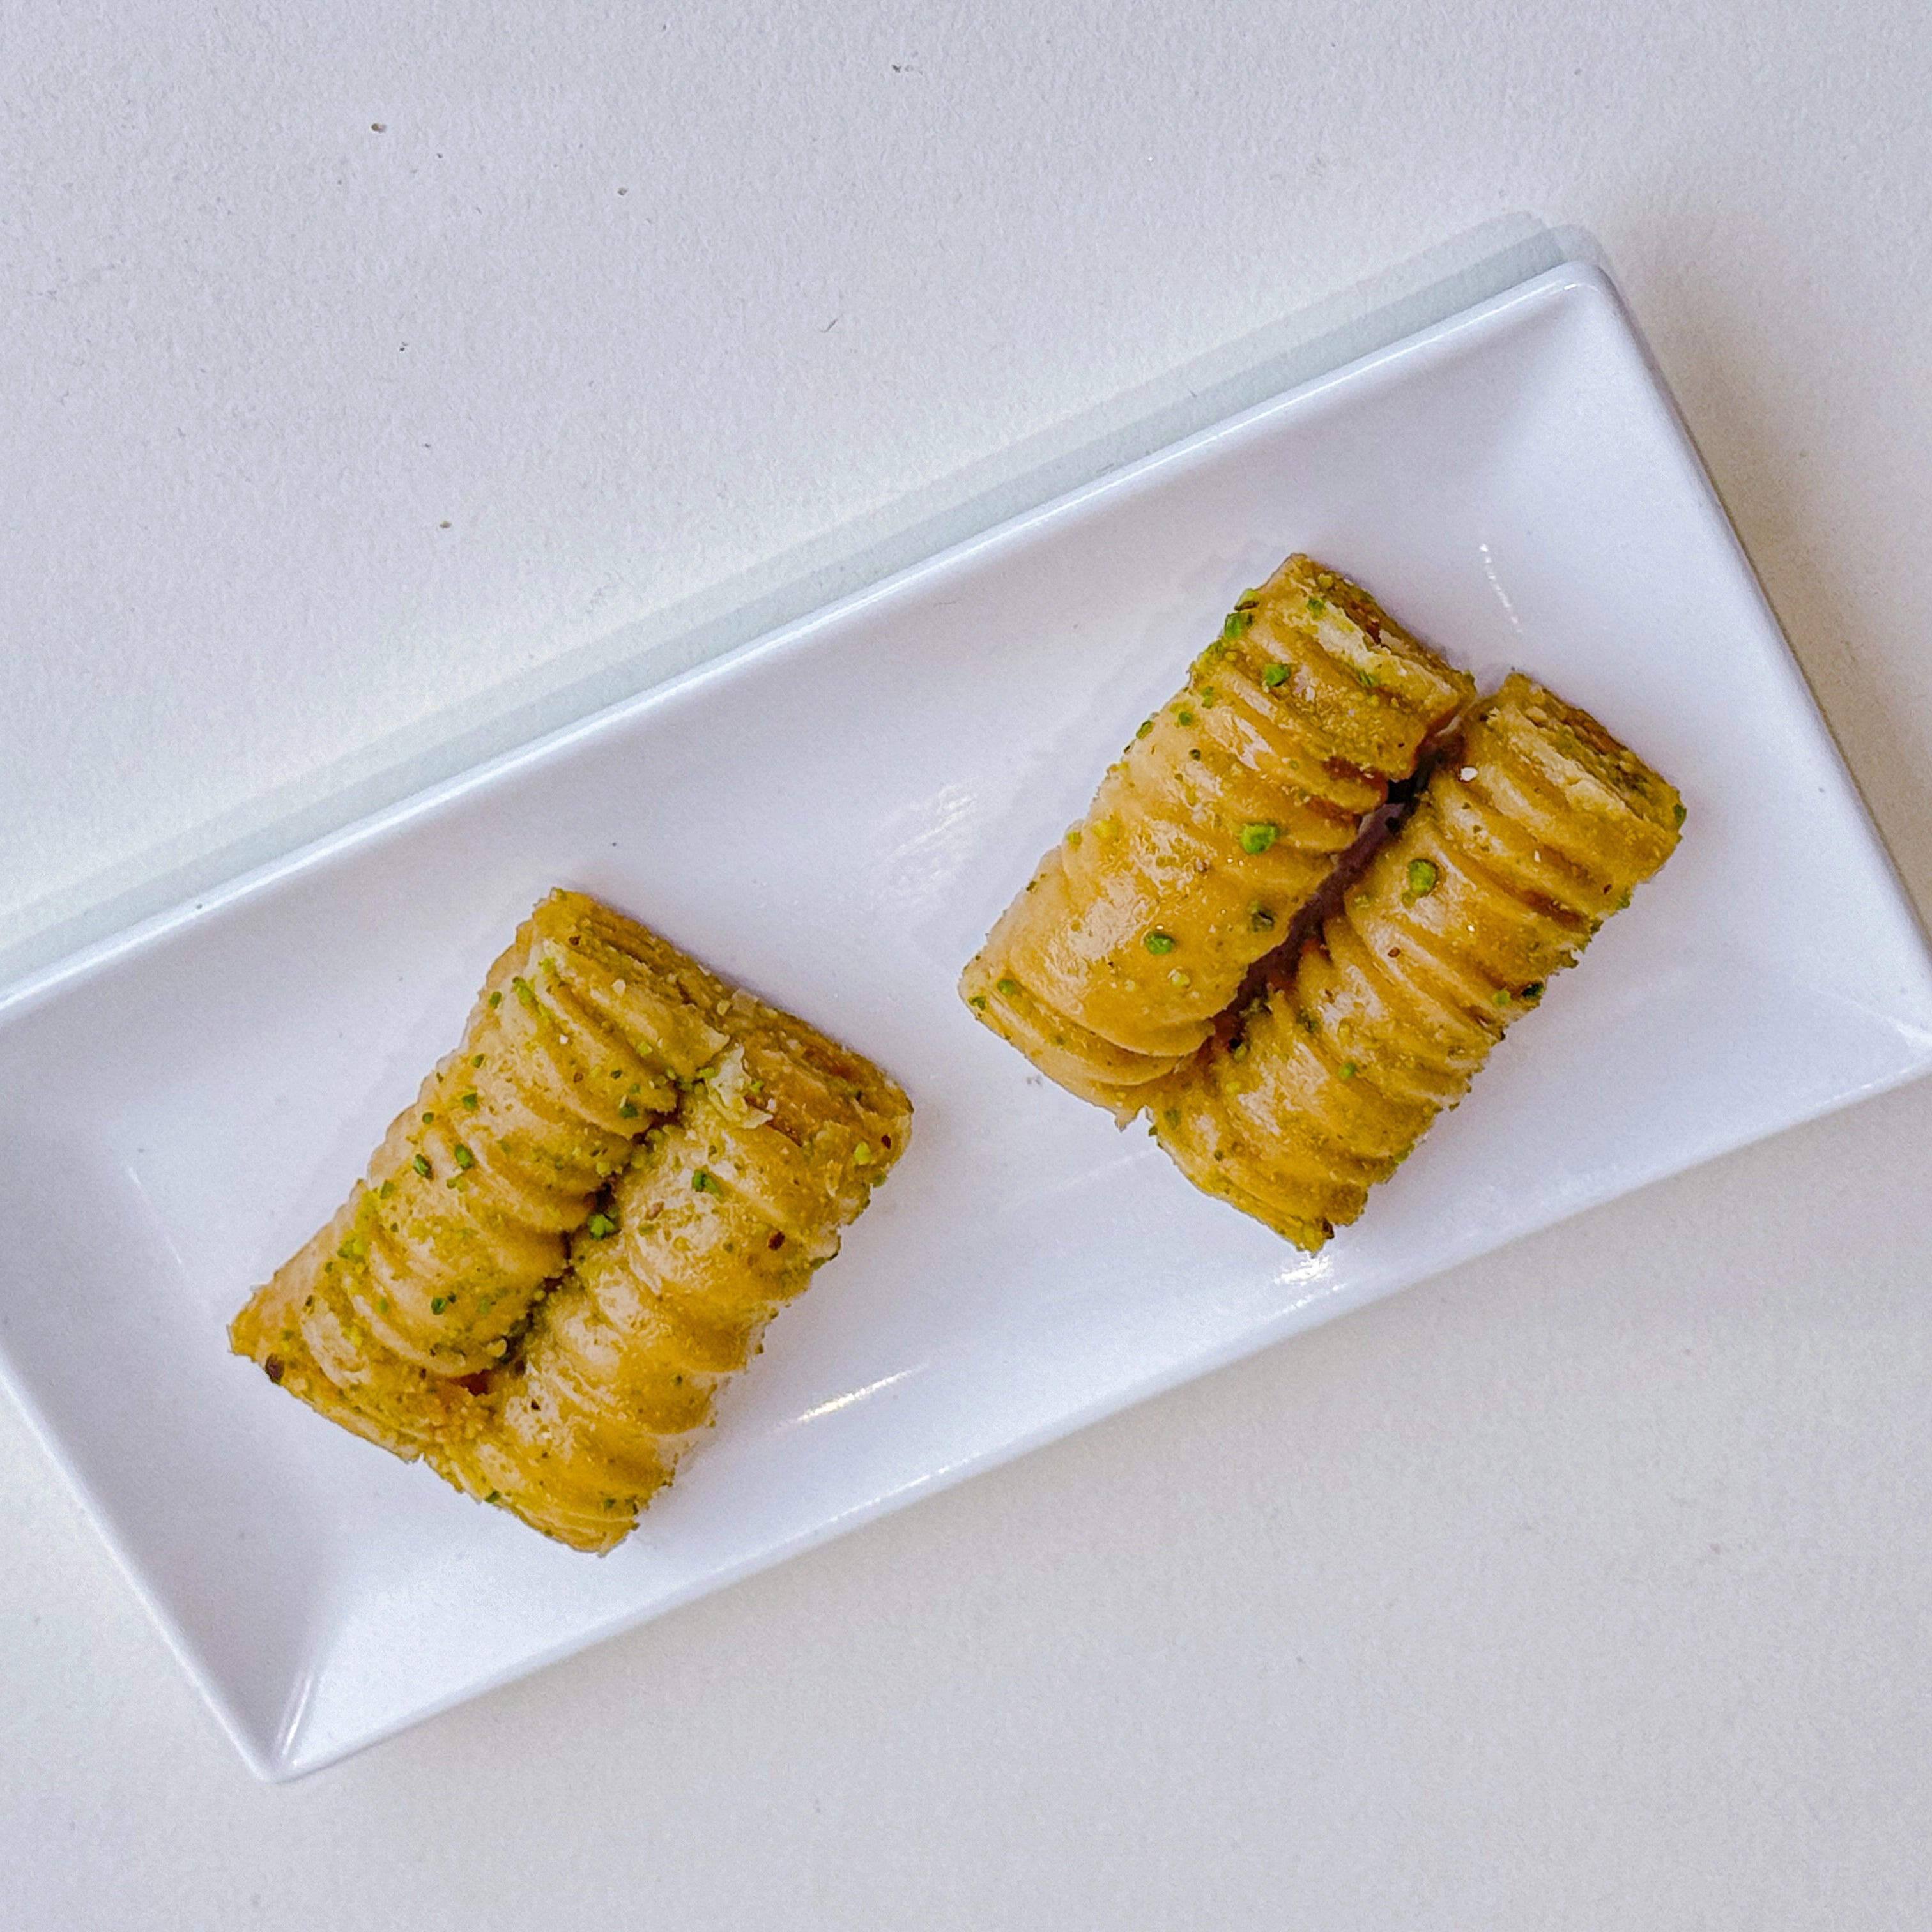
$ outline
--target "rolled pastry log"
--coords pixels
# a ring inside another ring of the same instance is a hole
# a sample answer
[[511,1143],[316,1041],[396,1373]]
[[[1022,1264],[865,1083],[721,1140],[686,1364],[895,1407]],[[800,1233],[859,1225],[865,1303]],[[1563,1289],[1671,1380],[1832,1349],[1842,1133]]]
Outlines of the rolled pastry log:
[[1160,1092],[1153,1131],[1186,1176],[1311,1252],[1361,1212],[1370,1186],[1394,1171],[1442,1108],[1454,1106],[1511,1020],[1537,1003],[1550,975],[1572,963],[1600,925],[1675,849],[1684,812],[1676,791],[1588,716],[1516,674],[1471,718],[1460,754],[1444,758],[1408,820],[1300,954],[1291,981],[1250,1010],[1234,1040],[1212,1045]]
[[680,1457],[712,1421],[716,1391],[759,1350],[763,1330],[778,1309],[802,1291],[904,1148],[911,1115],[905,1095],[872,1065],[799,1021],[739,993],[718,1018],[732,1042],[670,1124],[652,1130],[632,1166],[614,1185],[609,1207],[573,1239],[571,1269],[539,1304],[517,1361],[488,1377],[481,1405],[430,1452],[430,1461],[454,1484],[574,1548],[602,1552],[622,1540],[653,1493],[670,1481]]
[[1178,695],[1146,722],[1106,776],[1085,818],[1048,854],[962,976],[961,992],[980,1017],[1069,1090],[1130,1115],[1147,1088],[1199,1048],[1255,961],[1280,943],[1291,917],[1318,889],[1393,782],[1412,773],[1423,746],[1474,697],[1474,686],[1394,623],[1365,591],[1301,555],[1294,555],[1261,589],[1244,596]]
[[490,970],[459,1047],[428,1076],[412,1106],[398,1118],[350,1198],[330,1223],[250,1300],[230,1327],[232,1347],[260,1363],[272,1378],[339,1423],[406,1456],[463,1412],[476,1392],[464,1382],[502,1360],[541,1287],[565,1267],[568,1234],[586,1222],[602,1190],[626,1167],[644,1132],[679,1106],[682,1088],[723,1050],[729,1036],[714,1020],[730,989],[650,931],[578,893],[556,892],[538,908]]

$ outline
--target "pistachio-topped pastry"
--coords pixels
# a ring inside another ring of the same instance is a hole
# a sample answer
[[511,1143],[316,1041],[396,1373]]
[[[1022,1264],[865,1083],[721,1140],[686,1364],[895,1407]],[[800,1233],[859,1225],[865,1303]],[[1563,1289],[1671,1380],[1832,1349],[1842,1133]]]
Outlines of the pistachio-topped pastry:
[[1407,634],[1360,587],[1298,554],[1238,604],[1176,697],[1145,722],[1106,776],[1086,817],[1044,860],[962,976],[961,992],[978,1016],[1063,1086],[1128,1115],[1143,1102],[1145,1089],[1199,1048],[1255,961],[1279,944],[1294,914],[1318,890],[1394,782],[1412,774],[1423,748],[1474,695],[1474,684]]
[[802,1022],[730,987],[647,929],[580,895],[556,892],[539,906],[490,970],[463,1040],[396,1122],[344,1207],[242,1310],[230,1328],[232,1346],[319,1412],[408,1459],[425,1454],[452,1480],[578,1547],[604,1549],[619,1540],[710,1412],[711,1390],[748,1357],[770,1315],[803,1287],[904,1148],[911,1111],[902,1093],[868,1063]]
[[720,1017],[733,1042],[669,1124],[653,1130],[601,1213],[573,1240],[571,1268],[538,1306],[514,1365],[488,1377],[468,1425],[442,1438],[430,1458],[451,1481],[575,1547],[602,1550],[619,1542],[713,1418],[716,1394],[758,1352],[764,1328],[781,1306],[802,1292],[904,1148],[911,1113],[903,1093],[868,1063],[803,1024],[740,993]]
[[1298,956],[1291,979],[1244,1014],[1236,1038],[1209,1047],[1152,1097],[1154,1132],[1187,1177],[1311,1250],[1360,1213],[1370,1186],[1394,1171],[1442,1108],[1454,1106],[1510,1022],[1540,1000],[1549,977],[1574,962],[1601,924],[1675,849],[1684,811],[1674,788],[1587,715],[1516,674],[1473,714],[1461,748],[1438,766],[1412,814]]

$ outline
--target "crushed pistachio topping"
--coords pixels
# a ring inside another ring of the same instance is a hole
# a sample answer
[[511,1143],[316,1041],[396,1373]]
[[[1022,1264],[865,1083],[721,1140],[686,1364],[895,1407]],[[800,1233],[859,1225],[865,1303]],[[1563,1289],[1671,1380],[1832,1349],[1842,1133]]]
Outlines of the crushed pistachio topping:
[[415,1172],[420,1176],[425,1178],[430,1178],[432,1174],[431,1166],[426,1156],[419,1154],[413,1157],[411,1164]]
[[1412,900],[1426,896],[1433,891],[1438,880],[1438,868],[1431,861],[1418,857],[1409,862],[1407,869],[1408,898]]
[[694,1191],[700,1192],[709,1192],[716,1194],[722,1194],[722,1190],[718,1184],[706,1169],[699,1168],[694,1173],[692,1184]]
[[988,1002],[984,994],[974,994],[969,997],[968,1004],[976,1010],[983,1012],[987,1009]]
[[871,1164],[874,1159],[873,1151],[869,1143],[862,1141],[856,1144],[852,1151],[851,1160],[853,1165],[861,1166]]
[[1151,954],[1160,956],[1174,951],[1177,942],[1174,936],[1163,931],[1150,930],[1144,936],[1143,942],[1145,950]]
[[1238,607],[1228,615],[1224,624],[1222,635],[1224,639],[1231,640],[1238,638],[1249,629],[1253,620],[1252,610]]
[[1684,823],[1687,814],[1687,808],[1681,801],[1673,806],[1673,826],[1680,829]]
[[519,976],[513,978],[512,986],[518,1001],[527,1009],[534,1010],[537,1004],[533,989],[526,979]]
[[1289,668],[1284,663],[1275,662],[1266,666],[1262,674],[1262,682],[1265,688],[1273,690],[1286,681],[1289,675]]
[[1311,614],[1318,616],[1324,613],[1326,608],[1324,602],[1321,598],[1310,596],[1307,600],[1307,608]]
[[601,1240],[608,1238],[617,1232],[618,1222],[608,1214],[599,1212],[592,1214],[586,1224],[587,1231],[593,1238]]
[[631,1099],[626,1098],[620,1101],[617,1111],[620,1117],[625,1119],[634,1119],[639,1117],[640,1111]]
[[1253,902],[1249,908],[1249,922],[1251,931],[1259,932],[1273,929],[1276,922],[1275,915],[1270,909],[1259,902]]
[[460,1104],[466,1109],[475,1111],[480,1104],[477,1092],[472,1089],[464,1093],[460,1097]]
[[442,1315],[448,1304],[448,1298],[439,1296],[432,1298],[430,1304],[431,1312],[435,1315]]
[[494,1010],[500,1006],[502,996],[500,990],[491,992],[489,996],[488,1004],[490,1010]]
[[1004,997],[1012,998],[1018,995],[1022,990],[1019,982],[1010,976],[1004,976],[995,981],[996,991]]
[[1349,1080],[1355,1078],[1359,1070],[1356,1063],[1352,1060],[1344,1060],[1338,1069],[1339,1076],[1344,1080]]
[[1244,851],[1251,855],[1258,855],[1267,852],[1276,842],[1279,835],[1278,827],[1270,822],[1250,822],[1243,826],[1239,834],[1239,842]]
[[1154,718],[1149,718],[1143,722],[1137,729],[1135,736],[1137,740],[1144,739],[1150,734],[1154,728]]
[[476,1157],[472,1151],[464,1144],[459,1142],[454,1146],[454,1156],[458,1168],[466,1171],[476,1164]]
[[1176,714],[1177,722],[1184,727],[1190,727],[1196,722],[1196,713],[1187,706],[1183,706],[1178,710]]

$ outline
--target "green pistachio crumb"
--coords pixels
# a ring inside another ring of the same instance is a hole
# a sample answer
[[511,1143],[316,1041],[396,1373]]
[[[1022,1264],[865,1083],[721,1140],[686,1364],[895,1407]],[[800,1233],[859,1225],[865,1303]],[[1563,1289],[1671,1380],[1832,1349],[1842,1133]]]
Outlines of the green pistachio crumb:
[[487,1504],[494,1504],[499,1502],[500,1492],[494,1488],[488,1493],[484,1500]]
[[586,1223],[587,1232],[595,1238],[605,1239],[617,1232],[618,1222],[607,1214],[599,1212],[592,1214]]
[[632,1100],[626,1098],[620,1102],[617,1111],[620,1118],[626,1119],[634,1119],[639,1117],[640,1111]]
[[1162,956],[1172,952],[1174,949],[1177,943],[1174,936],[1163,931],[1150,930],[1144,936],[1143,942],[1145,950],[1152,955]]
[[1183,705],[1176,712],[1177,722],[1184,727],[1192,727],[1196,722],[1196,713],[1190,709]]
[[862,1166],[871,1164],[874,1159],[874,1154],[869,1143],[862,1141],[856,1144],[852,1150],[851,1162],[856,1166]]
[[1358,681],[1366,689],[1374,689],[1378,688],[1379,679],[1375,673],[1365,669],[1358,669],[1355,674]]
[[488,1004],[490,1010],[494,1010],[500,1006],[502,996],[500,991],[493,991],[489,996]]
[[968,1004],[978,1011],[983,1012],[986,1010],[988,1004],[986,996],[982,994],[969,996]]
[[1676,827],[1681,828],[1684,824],[1687,815],[1686,806],[1680,801],[1673,806],[1673,824]]
[[1274,662],[1267,666],[1262,673],[1262,681],[1266,688],[1274,689],[1286,681],[1289,675],[1289,668],[1285,663]]
[[694,1191],[702,1192],[709,1192],[722,1195],[722,1190],[714,1178],[705,1169],[700,1168],[694,1172],[692,1184]]
[[478,1094],[473,1089],[464,1093],[460,1097],[460,1103],[465,1108],[473,1111],[478,1108],[480,1103]]
[[519,1002],[527,1009],[534,1010],[537,1004],[533,989],[526,979],[519,976],[513,978],[512,986]]
[[1022,990],[1019,982],[1010,976],[1004,976],[995,981],[996,991],[1004,997],[1012,998],[1018,995]]
[[1522,988],[1519,996],[1523,1000],[1532,1003],[1540,999],[1545,992],[1545,982],[1540,980],[1531,982]]
[[1344,1080],[1350,1080],[1355,1077],[1359,1070],[1356,1063],[1352,1060],[1346,1060],[1341,1064],[1338,1070],[1340,1077]]
[[424,1112],[422,1117],[422,1124],[427,1125],[433,1123],[436,1118],[434,1112]]
[[454,1147],[454,1156],[459,1168],[466,1170],[475,1166],[476,1158],[472,1152],[466,1144],[458,1142]]
[[412,1158],[411,1165],[414,1170],[419,1176],[427,1178],[431,1177],[432,1171],[430,1162],[424,1155],[419,1154]]
[[1264,854],[1275,843],[1279,835],[1278,828],[1274,824],[1265,822],[1251,822],[1244,825],[1239,834],[1239,842],[1243,850],[1251,856]]
[[1510,1004],[1511,995],[1507,989],[1499,989],[1492,996],[1493,1004],[1500,1007],[1506,1007]]
[[1272,930],[1276,924],[1275,915],[1270,909],[1259,902],[1253,902],[1249,908],[1250,930],[1258,932]]
[[1238,638],[1249,629],[1253,620],[1252,611],[1238,606],[1225,620],[1222,634],[1224,639],[1231,640]]
[[430,1305],[431,1313],[439,1316],[443,1312],[448,1304],[447,1298],[442,1297],[432,1298]]
[[1323,599],[1311,596],[1307,600],[1307,608],[1310,614],[1318,616],[1324,613],[1326,606]]
[[1169,1107],[1163,1110],[1162,1120],[1166,1124],[1171,1128],[1179,1126],[1181,1117],[1178,1108]]
[[1144,721],[1137,729],[1135,735],[1137,740],[1145,738],[1154,730],[1154,721],[1150,718]]
[[1434,890],[1438,879],[1438,868],[1431,861],[1418,858],[1410,861],[1407,868],[1408,892],[1412,898],[1425,897]]

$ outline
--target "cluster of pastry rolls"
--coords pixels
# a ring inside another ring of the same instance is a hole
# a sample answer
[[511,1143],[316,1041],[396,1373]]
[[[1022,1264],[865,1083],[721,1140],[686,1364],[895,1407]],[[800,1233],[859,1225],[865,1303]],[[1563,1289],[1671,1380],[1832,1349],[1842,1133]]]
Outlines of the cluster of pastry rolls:
[[1412,812],[1292,963],[1292,976],[1244,1013],[1235,1037],[1213,1043],[1153,1096],[1154,1132],[1187,1177],[1311,1250],[1360,1213],[1370,1186],[1394,1171],[1442,1108],[1454,1106],[1514,1018],[1538,1002],[1550,976],[1574,962],[1601,924],[1674,850],[1684,814],[1676,790],[1590,718],[1518,674],[1476,710],[1458,748],[1435,770]]
[[1298,554],[1240,600],[1177,695],[1144,723],[1106,775],[1086,816],[1043,860],[962,976],[961,991],[979,1016],[1059,1084],[1127,1118],[1144,1104],[1149,1089],[1202,1047],[1255,962],[1280,944],[1292,915],[1321,886],[1394,782],[1412,776],[1424,748],[1474,695],[1474,686],[1396,625],[1364,590]]
[[[555,892],[539,906],[490,970],[459,1047],[432,1072],[335,1217],[249,1300],[231,1326],[232,1346],[322,1414],[406,1459],[423,1455],[463,1486],[478,1445],[514,1436],[518,1403],[533,1383],[541,1404],[556,1315],[592,1280],[608,1284],[622,1258],[642,1251],[616,1236],[654,1217],[626,1205],[633,1181],[736,1095],[740,1152],[705,1182],[722,1190],[730,1175],[843,1154],[837,1186],[823,1176],[819,1219],[800,1220],[798,1239],[821,1260],[903,1146],[910,1111],[902,1094],[868,1064],[806,1027],[734,990],[646,928],[580,894]],[[747,1294],[770,1273],[766,1256],[734,1244],[722,1264],[680,1239],[650,1280],[740,1274]],[[536,1473],[494,1496],[542,1528],[550,1528]],[[656,1483],[630,1482],[631,1510],[668,1475],[676,1454],[666,1451]],[[599,1538],[565,1536],[586,1546],[609,1547],[616,1503]],[[854,1124],[887,1120],[868,1143]]]

